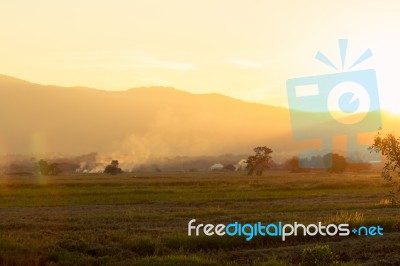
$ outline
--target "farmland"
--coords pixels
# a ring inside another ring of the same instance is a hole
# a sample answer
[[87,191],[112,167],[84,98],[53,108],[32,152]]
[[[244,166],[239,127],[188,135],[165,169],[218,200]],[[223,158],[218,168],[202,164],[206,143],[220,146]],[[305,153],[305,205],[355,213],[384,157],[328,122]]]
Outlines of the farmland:
[[[389,188],[379,173],[358,173],[330,174],[325,172],[291,173],[283,171],[270,171],[261,176],[248,176],[243,172],[188,172],[126,173],[114,176],[98,174],[63,175],[55,177],[0,177],[0,264],[7,265],[252,265],[300,264],[302,250],[317,243],[329,245],[339,262],[370,265],[400,265],[400,209],[392,207],[383,199]],[[353,225],[381,225],[384,229],[384,236],[369,237],[352,235],[347,237],[291,237],[285,242],[273,237],[257,237],[250,241],[245,241],[244,237],[227,237],[187,236],[188,221],[194,218],[199,223],[227,224],[236,221],[244,223],[257,222],[300,222],[305,224],[321,222],[326,223],[349,223]]]

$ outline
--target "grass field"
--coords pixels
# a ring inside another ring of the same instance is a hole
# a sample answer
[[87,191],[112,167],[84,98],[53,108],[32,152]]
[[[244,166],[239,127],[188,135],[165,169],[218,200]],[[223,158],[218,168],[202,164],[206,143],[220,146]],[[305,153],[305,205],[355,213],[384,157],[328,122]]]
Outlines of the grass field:
[[[51,177],[0,177],[0,265],[252,265],[289,265],[301,263],[301,253],[304,248],[320,243],[330,246],[338,261],[344,265],[400,265],[400,209],[391,207],[382,199],[389,189],[378,173],[358,173],[330,174],[323,172],[307,173],[269,172],[260,177],[250,177],[243,173],[218,173],[214,172],[176,173],[128,173],[117,176],[94,174]],[[260,222],[274,222],[281,221],[290,223],[347,222],[353,225],[381,225],[384,229],[384,236],[374,237],[293,237],[284,242],[275,237],[257,237],[248,242],[238,237],[223,237],[187,236],[187,223],[194,218],[200,223]]]

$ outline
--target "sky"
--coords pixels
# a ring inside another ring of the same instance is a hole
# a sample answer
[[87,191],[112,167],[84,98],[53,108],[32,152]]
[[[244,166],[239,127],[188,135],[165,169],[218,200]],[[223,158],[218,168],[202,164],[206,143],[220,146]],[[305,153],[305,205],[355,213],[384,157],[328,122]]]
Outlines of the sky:
[[286,80],[291,78],[329,74],[347,70],[329,68],[314,58],[318,51],[323,52],[334,64],[341,65],[337,39],[348,39],[347,67],[353,62],[369,47],[374,56],[352,70],[375,69],[382,107],[396,113],[400,113],[398,80],[399,76],[400,46],[400,1],[266,1],[258,0],[249,1],[209,0],[198,1],[182,0],[116,0],[112,1],[96,0],[40,0],[36,1],[20,0],[1,0],[0,5],[0,73],[37,83],[65,86],[84,86],[107,90],[124,90],[135,87],[150,86],[168,86],[194,93],[218,93],[249,101],[287,107]]

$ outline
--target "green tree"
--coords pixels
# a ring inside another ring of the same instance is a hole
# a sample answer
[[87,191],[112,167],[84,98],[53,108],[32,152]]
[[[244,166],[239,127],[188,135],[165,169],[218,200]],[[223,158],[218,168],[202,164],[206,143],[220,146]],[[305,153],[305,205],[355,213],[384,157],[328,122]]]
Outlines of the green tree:
[[370,151],[373,152],[381,153],[386,160],[381,174],[384,179],[390,184],[390,189],[388,197],[392,205],[396,205],[400,203],[398,199],[398,195],[400,191],[399,179],[400,175],[400,137],[395,137],[394,133],[390,133],[383,136],[380,132],[374,137],[374,142],[369,148]]
[[248,175],[252,175],[254,172],[258,175],[262,175],[263,171],[266,170],[270,168],[272,163],[272,158],[270,154],[274,151],[271,149],[265,146],[260,146],[255,148],[254,149],[255,155],[249,156],[246,162],[247,164]]

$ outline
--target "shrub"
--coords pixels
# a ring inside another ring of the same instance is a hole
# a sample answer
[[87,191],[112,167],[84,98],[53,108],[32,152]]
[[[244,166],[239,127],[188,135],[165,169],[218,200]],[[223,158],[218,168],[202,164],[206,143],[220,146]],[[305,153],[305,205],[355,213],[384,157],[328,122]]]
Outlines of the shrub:
[[342,173],[347,167],[347,163],[346,158],[340,155],[336,154],[329,153],[324,156],[323,159],[324,164],[328,171],[328,172],[335,173]]
[[157,248],[157,244],[158,244],[156,240],[149,237],[141,237],[139,238],[131,239],[127,241],[124,242],[123,246],[124,248],[136,253],[140,256],[151,256],[156,255]]
[[291,171],[289,172],[296,173],[305,172],[306,169],[300,167],[300,161],[298,157],[295,156],[290,159],[289,159],[284,163],[284,167],[285,169]]
[[272,259],[268,259],[267,261],[263,261],[257,260],[253,263],[253,266],[284,266],[285,264],[285,263],[281,261],[274,258],[270,258]]
[[390,186],[390,190],[387,196],[392,206],[400,205],[399,192],[400,194],[400,182],[398,178],[400,178],[400,137],[398,137],[392,133],[382,136],[379,132],[378,135],[375,137],[373,145],[369,148],[371,152],[379,152],[385,157],[386,161],[381,173],[382,177],[387,181]]
[[139,259],[135,261],[134,265],[150,265],[152,266],[159,265],[184,266],[188,265],[199,266],[214,266],[221,265],[221,264],[214,260],[193,255],[169,255],[164,257],[150,256],[143,258],[139,258]]
[[332,223],[339,224],[343,223],[355,225],[362,225],[364,222],[364,214],[360,212],[353,212],[345,211],[342,211],[338,212],[334,215],[327,217],[326,222],[327,223]]
[[336,257],[328,245],[314,245],[316,246],[304,248],[301,255],[302,262],[301,265],[308,266],[327,266],[335,264],[336,260],[335,262]]

